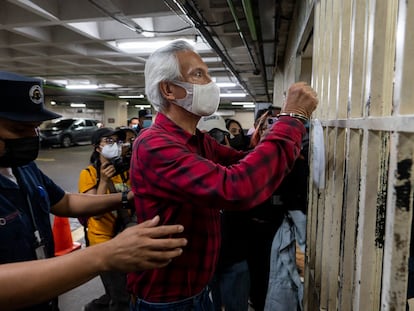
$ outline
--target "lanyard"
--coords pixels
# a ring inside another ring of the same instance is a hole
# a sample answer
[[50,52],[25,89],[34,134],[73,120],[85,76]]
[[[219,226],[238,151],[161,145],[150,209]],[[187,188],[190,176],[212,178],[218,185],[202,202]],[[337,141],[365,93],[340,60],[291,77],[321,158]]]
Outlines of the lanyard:
[[[15,176],[17,180],[17,184],[18,184],[22,192],[25,194],[27,206],[28,207],[31,220],[34,231],[33,233],[35,238],[36,244],[35,243],[36,246],[35,251],[37,260],[38,259],[42,259],[47,258],[45,248],[44,242],[42,238],[35,218],[32,204],[27,190],[26,190],[24,185],[21,179],[20,172],[18,172],[18,170],[13,168],[13,173]],[[44,192],[43,188],[42,189]]]

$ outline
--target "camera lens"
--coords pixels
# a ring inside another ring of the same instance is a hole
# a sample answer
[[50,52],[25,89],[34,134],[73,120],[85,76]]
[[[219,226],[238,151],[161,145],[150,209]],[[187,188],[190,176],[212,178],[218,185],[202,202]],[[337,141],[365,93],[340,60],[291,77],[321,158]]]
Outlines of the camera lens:
[[210,136],[214,138],[217,142],[221,143],[223,141],[224,137],[224,136],[223,132],[217,129],[212,129],[209,133]]

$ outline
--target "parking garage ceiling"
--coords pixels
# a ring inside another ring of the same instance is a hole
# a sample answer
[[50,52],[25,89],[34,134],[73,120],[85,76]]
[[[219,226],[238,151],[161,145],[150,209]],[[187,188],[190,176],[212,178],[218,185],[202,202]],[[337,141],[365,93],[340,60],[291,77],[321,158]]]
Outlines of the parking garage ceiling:
[[[115,99],[119,96],[139,96],[144,94],[144,64],[154,46],[166,41],[183,38],[191,41],[210,69],[211,76],[221,83],[235,82],[235,86],[221,86],[221,94],[245,93],[246,97],[231,95],[221,98],[221,106],[225,107],[235,101],[252,102],[270,102],[272,98],[274,69],[283,66],[284,55],[291,21],[296,1],[288,0],[148,0],[6,0],[2,5],[0,16],[0,69],[40,78],[45,81],[45,93],[56,101],[67,102],[94,102],[107,99]],[[70,90],[71,85],[88,85],[97,89],[81,90]]]

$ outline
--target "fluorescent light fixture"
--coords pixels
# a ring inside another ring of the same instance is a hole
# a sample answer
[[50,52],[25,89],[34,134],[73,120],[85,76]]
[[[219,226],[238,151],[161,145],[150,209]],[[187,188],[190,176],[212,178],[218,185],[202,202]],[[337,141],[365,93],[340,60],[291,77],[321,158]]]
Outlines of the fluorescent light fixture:
[[152,32],[143,31],[141,34],[145,37],[153,37],[156,35]]
[[232,82],[217,82],[216,85],[220,87],[233,87],[237,86],[237,84]]
[[86,106],[86,104],[82,103],[72,103],[71,102],[70,107],[77,108],[85,108]]
[[135,105],[135,107],[140,109],[151,108],[151,105]]
[[[164,40],[152,41],[148,40],[142,41],[135,40],[133,41],[121,41],[115,42],[117,41],[110,42],[108,43],[127,53],[151,53],[155,51],[155,50],[164,46],[174,40]],[[189,40],[185,40],[188,42],[192,45],[196,44],[194,43],[196,42]]]
[[243,108],[255,108],[255,105],[253,104],[247,104],[243,105]]
[[[142,54],[149,54],[153,52],[157,49],[177,40],[154,40],[146,39],[144,40],[136,40],[120,41],[122,40],[114,41],[108,41],[107,43],[120,50],[126,53],[135,54],[133,53]],[[200,53],[201,52],[207,52],[211,51],[211,47],[207,43],[201,42],[194,42],[194,40],[185,39],[184,37],[179,39],[186,41],[193,46],[196,51]]]
[[252,105],[255,103],[253,102],[232,102],[231,105]]
[[98,87],[98,85],[94,84],[79,84],[77,85],[74,84],[70,85],[66,85],[65,87],[68,89],[97,89]]
[[221,92],[220,97],[245,97],[248,96],[244,93],[222,93]]
[[233,116],[235,115],[235,111],[233,110],[219,110],[215,112],[215,115],[224,116],[222,117],[227,116]]
[[119,98],[144,98],[144,95],[140,94],[141,95],[121,95],[117,97]]
[[122,86],[118,84],[108,83],[106,84],[101,84],[99,85],[99,89],[112,88],[119,88]]
[[202,60],[206,63],[222,62],[221,58],[217,57],[202,57]]

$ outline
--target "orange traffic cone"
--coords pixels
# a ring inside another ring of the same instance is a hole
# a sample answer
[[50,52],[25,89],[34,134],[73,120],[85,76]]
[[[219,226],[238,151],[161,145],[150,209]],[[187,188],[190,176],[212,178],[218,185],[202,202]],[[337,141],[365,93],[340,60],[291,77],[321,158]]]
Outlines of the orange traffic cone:
[[55,248],[55,256],[60,256],[81,248],[81,244],[77,242],[73,242],[72,237],[69,221],[67,217],[63,217],[55,216],[53,226],[53,232]]

